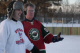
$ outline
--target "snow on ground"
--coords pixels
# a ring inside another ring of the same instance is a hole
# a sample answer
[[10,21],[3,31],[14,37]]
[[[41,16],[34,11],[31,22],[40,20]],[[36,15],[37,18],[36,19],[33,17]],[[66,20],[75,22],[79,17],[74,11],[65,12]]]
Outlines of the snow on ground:
[[46,27],[80,27],[80,24],[69,24],[57,23],[41,23]]
[[59,42],[54,43],[46,44],[46,49],[47,53],[80,53],[80,35],[62,35],[63,38],[64,36],[64,40]]

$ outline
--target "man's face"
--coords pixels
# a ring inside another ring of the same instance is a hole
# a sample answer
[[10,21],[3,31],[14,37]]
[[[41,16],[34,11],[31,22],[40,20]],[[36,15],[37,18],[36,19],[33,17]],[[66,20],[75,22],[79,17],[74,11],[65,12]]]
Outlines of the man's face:
[[34,16],[35,10],[36,9],[30,6],[28,6],[27,9],[27,18],[26,16],[27,19],[32,20]]
[[22,10],[20,9],[16,9],[18,10],[15,10],[14,14],[14,18],[17,20],[19,20],[21,16],[22,12]]

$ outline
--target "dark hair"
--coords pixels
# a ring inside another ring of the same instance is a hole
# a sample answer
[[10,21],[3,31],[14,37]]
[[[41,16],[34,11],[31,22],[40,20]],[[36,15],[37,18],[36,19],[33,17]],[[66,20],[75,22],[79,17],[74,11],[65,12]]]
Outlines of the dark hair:
[[9,19],[12,13],[13,7],[13,5],[15,1],[13,1],[9,3],[7,8],[7,12],[9,15]]

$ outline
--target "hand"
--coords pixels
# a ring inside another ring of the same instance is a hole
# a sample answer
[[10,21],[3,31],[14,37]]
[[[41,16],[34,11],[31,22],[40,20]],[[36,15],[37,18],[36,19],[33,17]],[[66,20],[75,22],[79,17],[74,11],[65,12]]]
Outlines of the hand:
[[59,35],[61,35],[61,31],[58,35],[53,37],[52,41],[55,42],[62,41],[64,38]]

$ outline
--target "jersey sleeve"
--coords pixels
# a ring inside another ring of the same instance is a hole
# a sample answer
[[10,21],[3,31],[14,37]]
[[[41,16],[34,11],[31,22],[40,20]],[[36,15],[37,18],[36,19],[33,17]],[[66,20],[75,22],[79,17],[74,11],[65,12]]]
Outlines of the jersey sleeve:
[[26,35],[25,36],[25,46],[27,50],[31,51],[32,50],[34,46],[33,43],[32,44]]
[[48,43],[52,42],[52,38],[55,37],[48,31],[50,30],[46,30],[48,29],[42,25],[42,34],[44,38],[44,42],[47,43]]
[[7,24],[2,22],[1,24],[0,22],[0,53],[4,53],[5,48],[7,41],[9,35],[8,32]]

